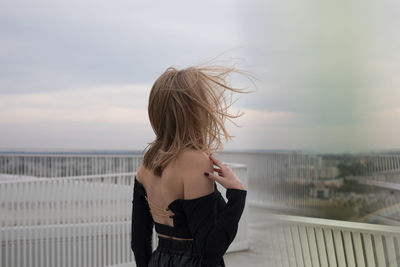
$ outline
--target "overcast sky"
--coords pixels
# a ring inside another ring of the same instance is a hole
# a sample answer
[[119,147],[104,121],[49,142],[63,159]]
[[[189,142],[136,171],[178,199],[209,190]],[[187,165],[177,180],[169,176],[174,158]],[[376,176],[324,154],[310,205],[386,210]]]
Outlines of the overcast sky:
[[239,95],[232,111],[240,110],[246,114],[237,121],[241,128],[227,123],[234,140],[225,144],[225,149],[290,149],[323,152],[351,152],[381,149],[400,149],[400,37],[398,30],[400,23],[400,2],[395,0],[371,1],[292,1],[288,0],[262,1],[85,1],[6,1],[0,10],[0,149],[143,149],[154,137],[147,115],[148,96],[153,83],[162,72],[171,65],[182,68],[197,64],[223,53],[221,60],[232,58],[239,67],[249,70],[257,79],[254,84],[238,77],[232,80],[241,86],[248,85],[254,93],[247,95]]

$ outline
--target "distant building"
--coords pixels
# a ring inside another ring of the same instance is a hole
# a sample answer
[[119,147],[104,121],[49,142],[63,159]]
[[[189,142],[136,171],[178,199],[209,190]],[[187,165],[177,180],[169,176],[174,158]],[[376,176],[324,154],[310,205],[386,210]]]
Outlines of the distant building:
[[310,188],[310,196],[316,198],[330,198],[332,193],[332,189],[333,187],[338,188],[342,186],[343,184],[343,178],[339,178],[337,179],[321,180],[313,184],[313,187]]
[[330,188],[325,186],[319,187],[319,186],[317,187],[310,188],[310,196],[316,198],[329,198],[330,196]]

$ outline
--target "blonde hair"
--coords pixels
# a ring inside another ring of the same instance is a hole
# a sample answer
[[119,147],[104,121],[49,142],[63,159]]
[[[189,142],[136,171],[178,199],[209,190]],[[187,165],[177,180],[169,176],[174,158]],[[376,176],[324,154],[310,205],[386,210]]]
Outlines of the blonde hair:
[[241,89],[234,88],[228,85],[227,78],[232,72],[245,73],[233,67],[215,66],[208,65],[203,67],[199,66],[178,70],[174,67],[170,67],[156,80],[151,89],[149,98],[148,113],[151,125],[156,135],[156,139],[147,145],[142,164],[153,171],[155,175],[161,176],[164,169],[169,163],[178,157],[179,153],[186,149],[193,149],[204,152],[209,155],[217,151],[221,151],[223,146],[221,140],[222,135],[228,142],[233,136],[229,135],[225,127],[226,117],[238,126],[230,119],[240,117],[243,113],[235,115],[229,114],[227,110],[232,104],[232,97],[228,98],[225,94],[226,91],[244,93]]

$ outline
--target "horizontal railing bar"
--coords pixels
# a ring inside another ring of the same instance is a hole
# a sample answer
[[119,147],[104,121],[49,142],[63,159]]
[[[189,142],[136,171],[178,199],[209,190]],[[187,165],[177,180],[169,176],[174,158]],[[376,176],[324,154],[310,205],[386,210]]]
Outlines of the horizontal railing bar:
[[[18,183],[29,182],[46,181],[75,180],[83,179],[98,178],[102,178],[122,176],[127,176],[136,175],[137,172],[130,172],[128,173],[119,173],[105,174],[87,175],[75,176],[55,177],[39,177],[34,180],[17,180],[13,181],[13,180],[0,181],[0,185],[2,183]],[[18,176],[22,176],[24,175],[20,175]],[[28,176],[31,177],[33,176]]]
[[317,227],[328,227],[332,229],[339,230],[355,230],[363,232],[367,232],[365,231],[376,233],[400,234],[400,227],[396,226],[379,225],[375,224],[364,223],[352,222],[336,220],[317,218],[298,216],[275,214],[271,213],[270,216],[273,219],[277,219],[281,221],[292,222],[298,224]]

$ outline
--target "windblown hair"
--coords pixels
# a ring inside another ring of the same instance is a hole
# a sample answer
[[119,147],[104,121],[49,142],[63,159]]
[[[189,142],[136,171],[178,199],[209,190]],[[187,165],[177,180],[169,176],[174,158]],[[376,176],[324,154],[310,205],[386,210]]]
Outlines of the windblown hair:
[[142,164],[153,171],[155,175],[161,176],[164,169],[169,163],[178,157],[179,153],[186,149],[192,149],[205,152],[208,156],[216,151],[221,151],[223,146],[221,140],[223,135],[228,142],[233,136],[229,135],[225,127],[225,120],[240,117],[243,113],[235,115],[229,114],[228,109],[232,104],[232,95],[228,98],[225,93],[229,91],[243,93],[241,89],[234,88],[228,85],[227,77],[233,72],[243,73],[234,67],[213,66],[191,67],[181,70],[170,67],[157,79],[151,89],[149,98],[148,113],[151,125],[156,135],[156,139],[147,145]]

